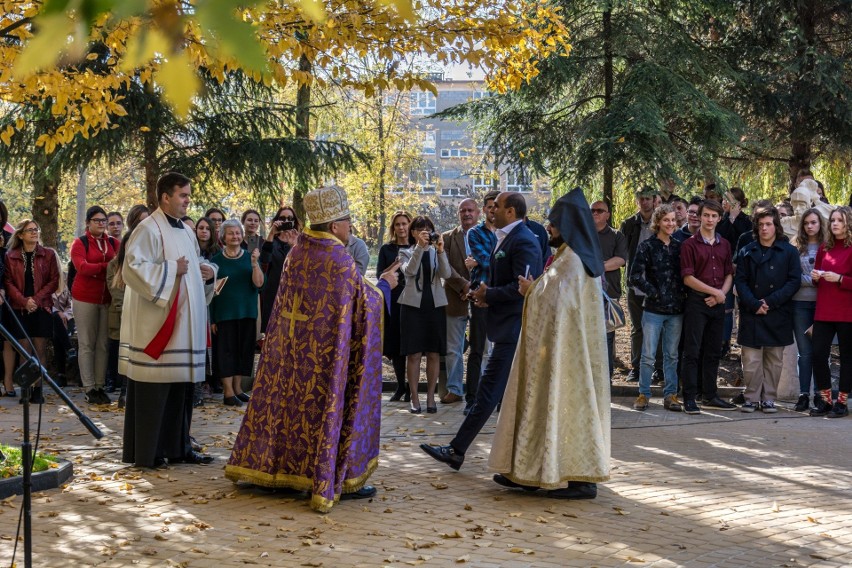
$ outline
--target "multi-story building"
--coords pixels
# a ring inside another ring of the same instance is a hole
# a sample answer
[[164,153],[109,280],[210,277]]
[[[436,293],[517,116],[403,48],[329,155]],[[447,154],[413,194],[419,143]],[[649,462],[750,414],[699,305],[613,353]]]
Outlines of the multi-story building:
[[550,198],[549,180],[545,178],[532,178],[521,168],[512,164],[484,160],[483,146],[477,144],[474,132],[466,122],[443,120],[433,115],[451,107],[473,100],[489,96],[485,82],[481,80],[454,80],[444,77],[443,73],[433,73],[428,77],[437,89],[437,95],[427,91],[413,91],[408,93],[409,111],[411,128],[417,131],[422,153],[422,167],[408,172],[399,172],[399,187],[406,185],[425,194],[438,195],[443,199],[451,200],[471,196],[479,196],[492,189],[525,193],[529,206],[546,205]]

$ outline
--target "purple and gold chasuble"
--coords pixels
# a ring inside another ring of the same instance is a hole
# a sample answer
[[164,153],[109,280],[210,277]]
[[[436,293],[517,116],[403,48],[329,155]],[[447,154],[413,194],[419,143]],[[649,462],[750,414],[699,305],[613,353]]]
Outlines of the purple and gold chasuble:
[[312,493],[311,508],[328,513],[341,494],[360,490],[377,466],[379,452],[383,300],[380,292],[360,276],[341,242],[330,234],[306,230],[287,257],[262,351],[252,394],[225,472],[227,478],[267,487],[287,487]]

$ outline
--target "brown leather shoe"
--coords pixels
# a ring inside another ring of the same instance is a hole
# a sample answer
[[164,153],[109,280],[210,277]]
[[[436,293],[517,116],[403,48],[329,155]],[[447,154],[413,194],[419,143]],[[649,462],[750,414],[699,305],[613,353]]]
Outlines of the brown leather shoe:
[[462,397],[451,392],[450,392],[440,399],[441,404],[449,404],[458,402],[464,399]]

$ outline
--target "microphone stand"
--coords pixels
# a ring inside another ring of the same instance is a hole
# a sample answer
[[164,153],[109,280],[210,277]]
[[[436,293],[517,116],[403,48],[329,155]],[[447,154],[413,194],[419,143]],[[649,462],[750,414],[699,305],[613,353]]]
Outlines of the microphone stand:
[[23,477],[22,482],[23,495],[24,551],[24,566],[28,568],[32,567],[32,524],[31,509],[32,487],[32,446],[30,440],[29,414],[30,408],[30,396],[31,386],[40,379],[49,385],[77,417],[87,430],[97,439],[101,439],[103,434],[100,430],[74,403],[62,389],[58,386],[39,362],[35,355],[28,353],[4,326],[0,324],[0,333],[11,345],[20,356],[23,362],[14,373],[14,377],[22,388],[23,412],[23,439],[21,445]]

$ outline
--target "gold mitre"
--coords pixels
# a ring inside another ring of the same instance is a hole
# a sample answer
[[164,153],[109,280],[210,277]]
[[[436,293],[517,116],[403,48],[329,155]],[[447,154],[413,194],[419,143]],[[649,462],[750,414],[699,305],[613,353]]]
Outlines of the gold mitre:
[[326,186],[311,191],[305,195],[303,203],[308,217],[312,225],[317,225],[339,220],[350,216],[348,199],[344,190],[337,186]]

